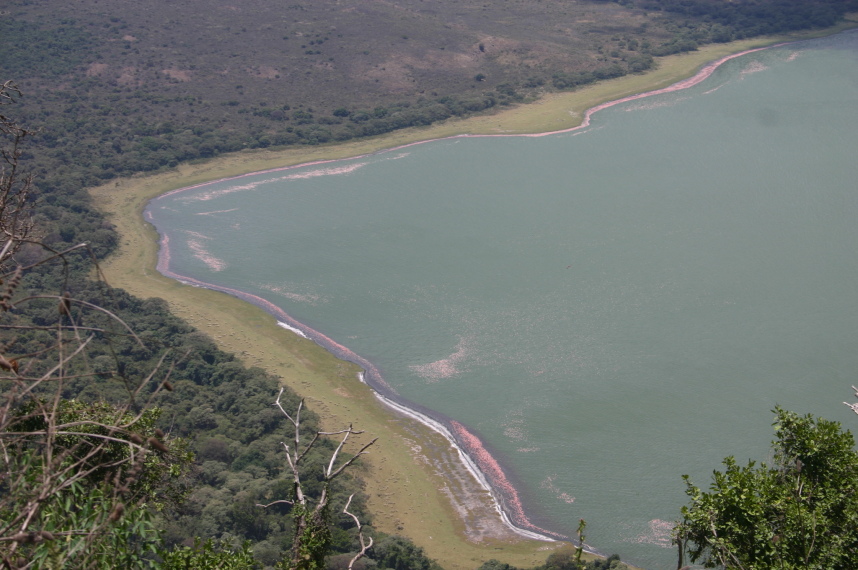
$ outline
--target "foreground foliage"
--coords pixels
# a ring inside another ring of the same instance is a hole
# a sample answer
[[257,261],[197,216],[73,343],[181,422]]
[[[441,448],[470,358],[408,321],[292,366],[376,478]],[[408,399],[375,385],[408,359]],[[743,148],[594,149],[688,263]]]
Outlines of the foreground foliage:
[[858,555],[858,453],[854,449],[854,439],[849,431],[842,431],[839,423],[776,408],[775,431],[778,439],[773,442],[774,465],[750,463],[741,468],[731,456],[724,460],[725,471],[715,472],[708,492],[701,490],[685,477],[691,504],[682,508],[682,519],[675,529],[675,542],[678,546],[680,566],[686,557],[709,568],[720,567],[752,570],[787,569],[810,569],[829,570],[854,568]]
[[[98,337],[110,347],[115,336],[128,337],[135,346],[146,345],[116,314],[73,296],[66,287],[71,257],[88,249],[84,243],[57,252],[42,242],[31,209],[32,178],[19,170],[23,142],[34,134],[0,112],[0,282],[5,286],[0,298],[0,504],[0,560],[5,568],[76,568],[120,566],[126,568],[150,567],[158,535],[152,523],[154,509],[181,502],[184,492],[181,481],[192,459],[183,442],[172,439],[155,425],[159,411],[152,405],[162,388],[169,386],[168,373],[157,364],[148,373],[133,377],[123,376],[114,402],[84,402],[67,398],[64,391],[69,383],[95,377],[89,362],[89,345]],[[39,289],[28,287],[30,276],[55,263],[62,269],[53,287]],[[21,94],[13,83],[0,84],[0,105],[12,104]],[[47,306],[52,307],[50,319],[17,318]],[[14,345],[27,336],[39,339],[33,352]]]

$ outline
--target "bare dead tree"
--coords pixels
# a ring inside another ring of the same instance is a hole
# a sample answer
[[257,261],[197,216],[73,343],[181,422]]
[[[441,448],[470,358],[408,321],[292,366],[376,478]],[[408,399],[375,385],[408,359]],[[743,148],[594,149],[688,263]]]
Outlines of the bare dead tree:
[[[303,399],[299,403],[297,409],[292,415],[284,409],[281,400],[284,390],[282,387],[274,405],[279,409],[292,425],[294,429],[293,446],[283,443],[289,467],[293,477],[292,499],[275,501],[265,505],[256,505],[265,508],[278,504],[291,504],[294,523],[294,533],[291,562],[289,566],[292,570],[324,570],[324,558],[330,548],[329,512],[330,484],[360,457],[365,454],[367,449],[377,441],[376,437],[361,447],[357,452],[345,461],[338,461],[351,436],[360,435],[363,431],[354,430],[352,425],[335,432],[315,432],[309,442],[302,447],[301,420],[300,416],[303,406]],[[312,498],[306,494],[303,487],[301,470],[302,462],[318,442],[324,436],[335,436],[342,437],[323,470],[321,490],[318,497]],[[344,512],[357,521],[362,550],[350,563],[350,567],[370,548],[372,541],[365,544],[360,524],[355,515],[346,512],[351,502],[351,497]]]
[[[15,121],[0,112],[0,135],[9,142],[0,149],[0,234],[4,239],[3,249],[0,253],[0,261],[6,260],[13,255],[30,236],[33,226],[31,215],[32,205],[30,198],[33,180],[32,175],[22,174],[19,170],[19,164],[22,153],[21,146],[25,139],[36,133],[21,126]],[[7,81],[0,86],[0,106],[13,103],[22,93],[13,82]]]
[[[85,243],[57,252],[37,241],[31,216],[32,177],[20,172],[21,143],[33,133],[0,112],[0,331],[8,331],[0,348],[0,568],[87,568],[101,565],[97,557],[109,556],[123,568],[116,552],[99,551],[99,543],[135,512],[134,506],[144,493],[138,483],[155,463],[163,465],[170,454],[164,433],[155,429],[147,413],[160,389],[170,389],[169,371],[159,364],[149,376],[123,381],[127,395],[125,402],[94,406],[64,399],[64,389],[71,380],[96,376],[88,364],[88,351],[96,335],[109,339],[120,335],[142,345],[142,341],[120,317],[103,307],[75,298],[64,290],[53,294],[23,294],[19,291],[22,277],[42,264],[57,262],[67,265],[69,255],[89,251]],[[38,353],[11,356],[16,333],[37,330],[50,336]],[[26,315],[29,306],[50,301],[57,305],[55,324],[41,326],[16,321],[16,315]],[[45,256],[25,268],[15,262],[15,254],[25,242],[42,246]],[[0,105],[12,103],[21,93],[13,83],[0,84]],[[97,313],[109,326],[88,326],[88,317]]]

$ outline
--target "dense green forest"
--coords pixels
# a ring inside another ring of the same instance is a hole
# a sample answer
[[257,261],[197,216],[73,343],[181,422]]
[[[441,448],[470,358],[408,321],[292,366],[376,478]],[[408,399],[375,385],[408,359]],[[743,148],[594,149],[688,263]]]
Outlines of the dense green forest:
[[[26,195],[34,201],[32,232],[3,266],[0,367],[35,378],[55,374],[60,361],[63,381],[33,394],[36,399],[54,395],[80,406],[59,409],[63,418],[104,416],[100,401],[119,406],[132,415],[147,405],[140,435],[166,434],[172,454],[149,466],[149,486],[128,490],[143,507],[125,530],[144,565],[159,558],[145,547],[145,528],[156,528],[166,550],[175,549],[177,561],[197,544],[197,552],[231,549],[268,568],[287,557],[294,532],[288,504],[262,510],[255,505],[288,498],[292,488],[280,442],[290,426],[272,404],[279,388],[278,379],[259,369],[247,368],[169,312],[165,301],[138,299],[92,278],[94,263],[110,255],[119,236],[90,201],[86,188],[114,177],[168,169],[180,163],[245,149],[321,144],[375,135],[526,102],[550,90],[563,90],[652,68],[658,56],[692,50],[703,44],[833,25],[847,12],[858,10],[858,1],[814,0],[632,0],[542,3],[537,0],[514,0],[473,3],[404,1],[382,4],[322,1],[275,6],[266,0],[252,0],[232,9],[212,0],[187,6],[160,0],[143,5],[127,2],[9,0],[0,14],[0,80],[13,80],[19,88],[0,110],[10,124],[31,128],[14,157],[18,171],[9,188],[34,175]],[[434,567],[423,551],[405,539],[372,532],[372,513],[366,511],[359,466],[335,481],[332,512],[339,513],[349,495],[356,494],[351,508],[377,540],[360,565],[397,569]],[[361,546],[353,520],[333,515],[329,568],[344,568]],[[315,472],[335,444],[326,440],[307,457],[306,473]],[[43,498],[45,514],[61,508],[66,495]],[[573,568],[574,560],[548,559],[545,570]],[[31,409],[14,409],[18,429],[34,417]],[[319,421],[311,412],[304,415],[307,432],[315,431]],[[85,349],[67,359],[64,353],[85,337]],[[299,396],[289,393],[286,407],[297,407]],[[15,134],[4,126],[4,149]],[[11,521],[9,510],[0,510],[0,520]],[[38,549],[38,539],[19,549]]]

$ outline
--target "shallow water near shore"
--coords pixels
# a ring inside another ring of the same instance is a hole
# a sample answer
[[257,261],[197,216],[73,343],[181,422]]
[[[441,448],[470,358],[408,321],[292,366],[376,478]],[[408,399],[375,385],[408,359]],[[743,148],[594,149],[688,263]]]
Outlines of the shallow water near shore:
[[629,102],[596,113],[587,129],[539,138],[460,138],[437,141],[360,158],[243,177],[202,186],[154,200],[148,211],[159,232],[169,238],[170,272],[258,296],[366,360],[399,396],[467,427],[502,465],[534,526],[568,536],[586,518],[588,543],[649,568],[670,568],[669,525],[685,502],[682,473],[704,486],[723,456],[766,458],[772,433],[770,409],[775,405],[856,424],[841,401],[849,398],[858,362],[853,340],[858,324],[858,240],[855,148],[858,144],[858,33],[849,33],[744,55],[721,66],[711,77],[690,89]]

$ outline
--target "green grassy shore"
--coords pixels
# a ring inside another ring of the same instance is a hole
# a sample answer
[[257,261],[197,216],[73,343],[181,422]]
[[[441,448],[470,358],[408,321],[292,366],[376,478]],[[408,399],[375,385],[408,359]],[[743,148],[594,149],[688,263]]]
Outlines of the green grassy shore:
[[[708,46],[692,53],[661,58],[656,70],[601,83],[573,92],[548,94],[537,102],[500,112],[343,144],[272,151],[241,152],[198,164],[184,164],[166,173],[115,180],[90,190],[95,202],[116,226],[122,239],[119,251],[101,267],[109,283],[141,297],[162,297],[176,314],[212,337],[223,350],[237,354],[246,364],[260,366],[281,377],[284,382],[306,398],[309,405],[323,416],[324,428],[338,428],[350,423],[381,439],[373,448],[365,467],[369,505],[379,529],[389,533],[405,534],[448,570],[473,569],[492,557],[523,568],[543,563],[549,552],[570,546],[524,539],[504,529],[487,493],[463,476],[451,478],[437,466],[441,464],[455,469],[456,455],[441,436],[394,414],[380,404],[367,387],[356,380],[357,366],[338,360],[318,346],[276,325],[275,319],[257,307],[222,293],[184,285],[160,275],[155,269],[159,238],[153,228],[143,221],[142,212],[148,201],[164,192],[210,180],[311,161],[351,157],[415,142],[462,134],[533,133],[562,130],[579,125],[586,110],[598,104],[642,92],[662,88],[694,74],[703,64],[734,53],[783,41],[812,37],[805,36],[765,38]],[[826,35],[856,25],[852,22],[814,35]],[[590,537],[597,546],[599,537]]]

